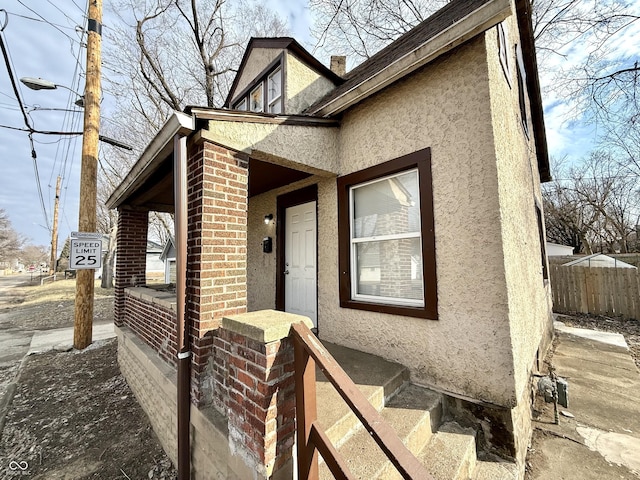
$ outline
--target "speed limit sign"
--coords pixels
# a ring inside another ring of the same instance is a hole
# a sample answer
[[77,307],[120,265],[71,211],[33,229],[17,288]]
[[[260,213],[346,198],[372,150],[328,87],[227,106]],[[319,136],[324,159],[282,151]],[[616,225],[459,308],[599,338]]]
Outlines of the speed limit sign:
[[101,268],[102,256],[102,238],[72,238],[70,244],[70,269],[97,269]]

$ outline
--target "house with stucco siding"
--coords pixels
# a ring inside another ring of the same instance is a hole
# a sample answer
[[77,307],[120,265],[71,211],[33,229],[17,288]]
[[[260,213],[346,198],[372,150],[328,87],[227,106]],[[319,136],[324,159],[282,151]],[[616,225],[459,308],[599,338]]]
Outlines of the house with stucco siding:
[[[242,429],[230,417],[243,408],[241,399],[229,400],[236,386],[228,378],[239,364],[229,360],[234,351],[235,325],[282,312],[303,317],[321,342],[373,355],[407,368],[407,381],[445,397],[448,413],[475,418],[487,441],[515,465],[515,477],[522,477],[531,428],[532,374],[537,372],[552,337],[551,294],[547,276],[540,182],[551,180],[529,7],[527,0],[455,0],[366,61],[346,73],[344,57],[334,57],[326,67],[292,38],[255,38],[250,41],[223,108],[191,107],[171,115],[107,202],[119,215],[115,313],[121,366],[158,431],[171,430],[163,413],[172,411],[172,399],[162,400],[177,355],[175,290],[139,285],[149,211],[175,212],[178,204],[177,165],[185,164],[186,205],[185,258],[186,293],[184,310],[190,343],[192,419],[211,408],[226,426],[230,446],[222,456],[269,464],[255,470],[270,479],[281,466],[296,459],[276,456],[294,444],[290,436],[279,437],[277,452],[270,464],[251,442],[240,441]],[[230,460],[219,471],[229,474],[239,462]],[[170,432],[159,435],[172,452]],[[164,372],[154,384],[150,368]]]

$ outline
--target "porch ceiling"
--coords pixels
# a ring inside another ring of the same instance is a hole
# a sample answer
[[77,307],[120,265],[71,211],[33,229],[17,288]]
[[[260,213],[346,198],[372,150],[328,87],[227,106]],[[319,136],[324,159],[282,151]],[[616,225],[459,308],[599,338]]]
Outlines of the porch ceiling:
[[[159,163],[155,171],[129,195],[122,205],[133,206],[154,211],[174,213],[173,156],[170,155]],[[311,176],[311,174],[286,167],[262,161],[254,158],[249,158],[249,193],[250,197],[275,189]]]

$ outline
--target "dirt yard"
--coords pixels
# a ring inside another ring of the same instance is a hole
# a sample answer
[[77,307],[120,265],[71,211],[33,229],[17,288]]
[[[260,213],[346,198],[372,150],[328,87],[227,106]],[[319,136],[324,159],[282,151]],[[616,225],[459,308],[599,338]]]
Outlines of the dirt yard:
[[[26,357],[22,363],[0,368],[0,384],[15,383],[15,391],[0,435],[0,479],[25,477],[36,479],[130,479],[175,479],[178,475],[163,451],[145,415],[119,371],[116,356],[116,343],[114,339],[95,343],[83,351],[49,352]],[[28,330],[58,328],[73,325],[74,281],[69,280],[42,287],[23,287],[8,308],[0,309],[0,322],[3,326]],[[112,292],[96,288],[95,323],[112,322],[113,302]]]

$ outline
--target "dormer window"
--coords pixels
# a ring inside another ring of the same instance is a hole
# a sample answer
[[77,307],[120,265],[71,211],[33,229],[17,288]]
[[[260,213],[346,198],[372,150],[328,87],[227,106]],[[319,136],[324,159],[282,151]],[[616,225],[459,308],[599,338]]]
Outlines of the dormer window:
[[267,74],[261,76],[255,84],[248,88],[239,100],[233,105],[233,109],[238,110],[248,110],[254,112],[266,112],[274,114],[279,114],[283,112],[283,91],[282,69],[279,63],[275,68],[270,70]]

